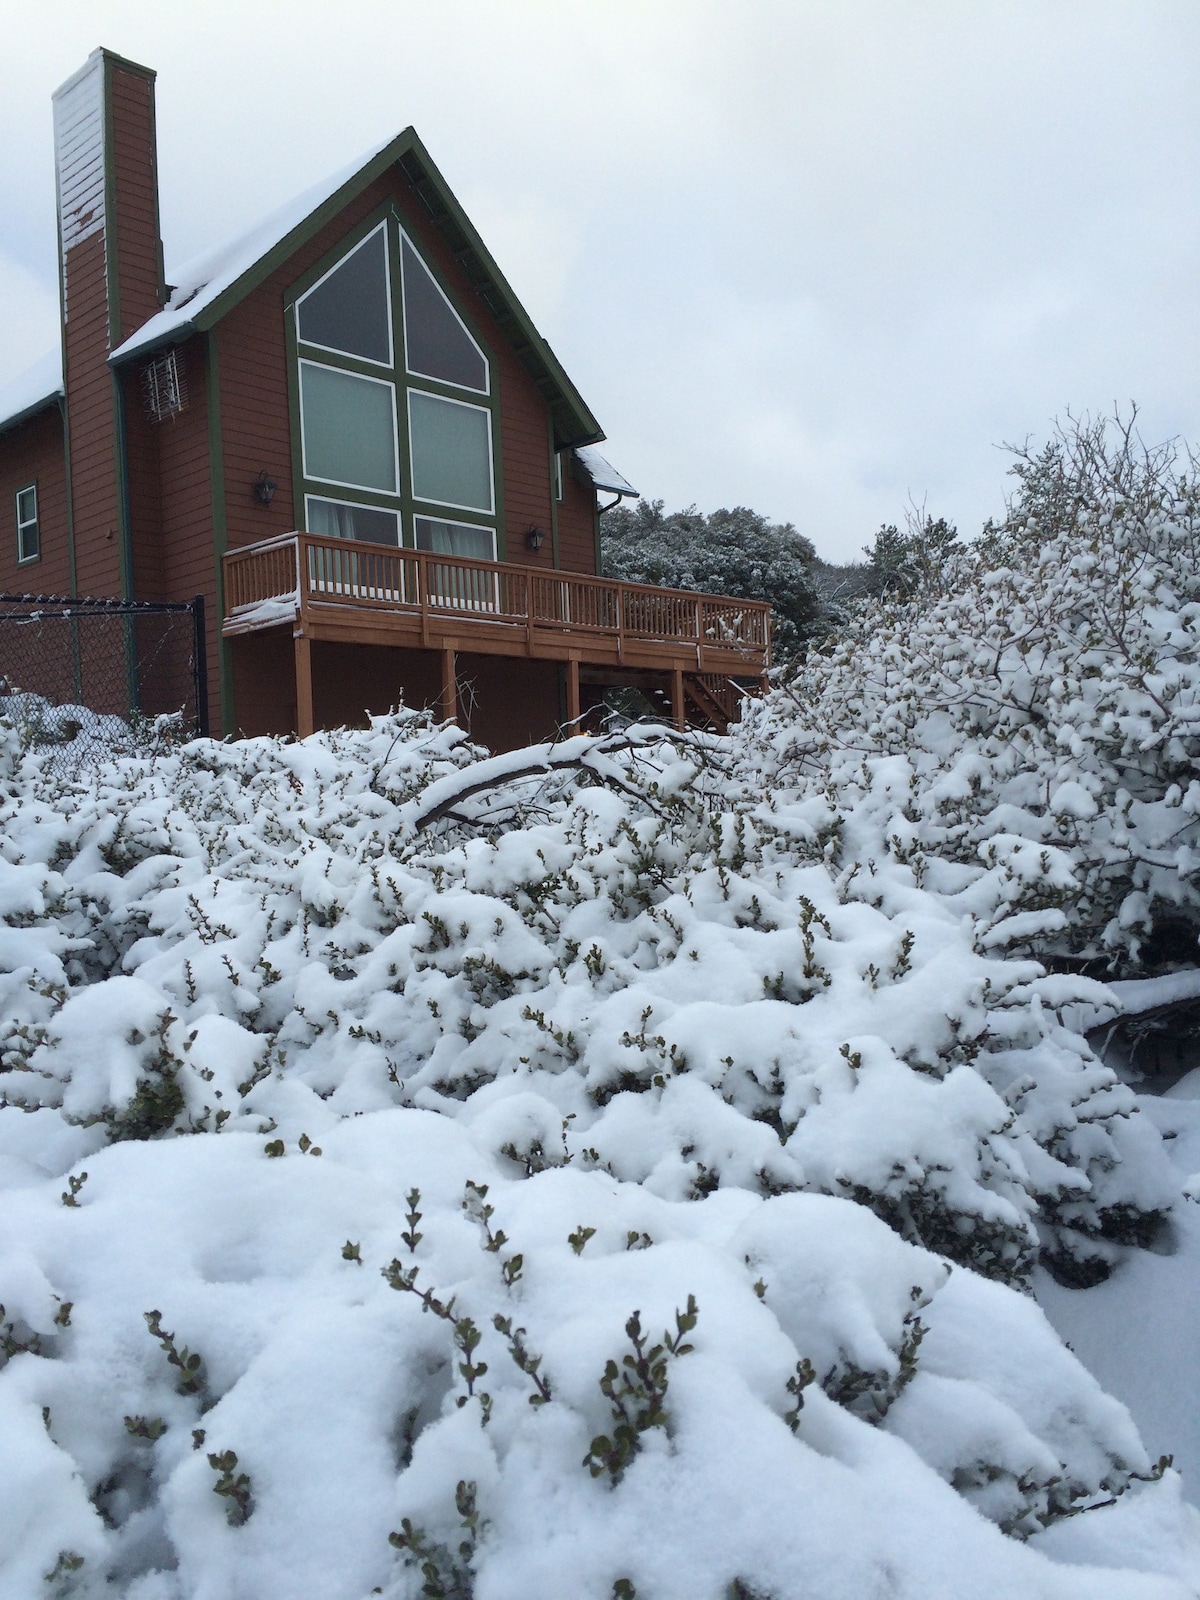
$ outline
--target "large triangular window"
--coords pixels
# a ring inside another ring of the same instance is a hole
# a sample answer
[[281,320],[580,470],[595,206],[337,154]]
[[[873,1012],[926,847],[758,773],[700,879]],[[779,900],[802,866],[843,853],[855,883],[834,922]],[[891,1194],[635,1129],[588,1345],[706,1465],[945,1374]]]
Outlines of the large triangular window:
[[393,359],[386,227],[383,223],[296,302],[298,336],[304,343],[390,367]]
[[[297,431],[298,477],[308,532],[316,538],[415,547],[454,561],[494,557],[499,503],[496,466],[498,401],[491,377],[491,360],[392,211],[382,220],[364,222],[368,232],[324,259],[292,302],[295,336],[291,379]],[[426,543],[434,526],[449,548]]]
[[401,255],[407,370],[413,374],[484,394],[488,393],[488,366],[483,354],[407,237],[401,235]]

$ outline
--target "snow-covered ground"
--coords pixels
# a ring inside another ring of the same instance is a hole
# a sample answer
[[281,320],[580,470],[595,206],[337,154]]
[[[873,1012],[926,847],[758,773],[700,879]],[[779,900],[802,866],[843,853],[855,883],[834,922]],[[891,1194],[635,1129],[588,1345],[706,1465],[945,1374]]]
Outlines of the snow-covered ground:
[[17,731],[0,723],[0,1324],[0,1595],[145,1600],[351,1600],[473,1594],[480,1600],[968,1597],[1183,1600],[1200,1592],[1200,1515],[1184,1499],[1152,1418],[1147,1451],[1125,1409],[1062,1344],[1027,1290],[1039,1248],[1065,1277],[1114,1276],[1079,1306],[1173,1263],[1137,1250],[1184,1201],[1153,1120],[1060,1017],[1106,992],[1005,952],[1071,865],[1062,852],[998,833],[975,864],[910,848],[905,762],[884,757],[843,797],[763,780],[769,741],[680,741],[643,731],[486,761],[458,735],[403,712],[359,732],[225,746],[205,741],[143,761],[122,754],[65,784]]
[[[1183,1477],[1185,1495],[1194,1502],[1200,1499],[1200,1374],[1200,1203],[1177,1205],[1161,1253],[1129,1252],[1106,1283],[1085,1291],[1064,1289],[1043,1272],[1036,1276],[1037,1297],[1056,1329],[1107,1390],[1128,1405],[1152,1454],[1171,1454]],[[1141,1110],[1161,1129],[1181,1183],[1200,1171],[1200,1074],[1192,1074],[1162,1097],[1140,1096]]]

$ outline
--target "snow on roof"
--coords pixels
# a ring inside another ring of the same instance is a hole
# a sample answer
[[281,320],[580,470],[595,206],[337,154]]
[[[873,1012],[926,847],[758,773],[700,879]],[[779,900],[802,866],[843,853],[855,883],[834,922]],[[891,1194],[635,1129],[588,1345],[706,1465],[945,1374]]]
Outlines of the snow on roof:
[[56,348],[49,351],[25,372],[0,387],[0,430],[13,426],[25,417],[58,400],[64,394],[61,349]]
[[[501,322],[523,365],[547,395],[557,436],[567,441],[603,439],[602,430],[548,345],[540,335],[420,143],[411,127],[287,202],[240,237],[168,273],[169,302],[111,354],[108,361],[118,364],[139,354],[147,354],[210,327],[277,262],[289,255],[321,224],[393,162],[412,160],[446,208],[437,225],[460,260],[470,258],[473,274],[486,284],[485,302]],[[595,469],[604,479],[599,485],[630,496],[637,493],[606,463],[596,457]]]
[[296,196],[244,234],[165,274],[173,289],[166,306],[112,353],[111,360],[117,362],[142,350],[167,343],[188,333],[196,317],[351,179],[395,140],[389,138],[366,152],[363,156]]
[[594,446],[576,447],[575,455],[596,488],[624,496],[640,498],[640,494],[600,453]]

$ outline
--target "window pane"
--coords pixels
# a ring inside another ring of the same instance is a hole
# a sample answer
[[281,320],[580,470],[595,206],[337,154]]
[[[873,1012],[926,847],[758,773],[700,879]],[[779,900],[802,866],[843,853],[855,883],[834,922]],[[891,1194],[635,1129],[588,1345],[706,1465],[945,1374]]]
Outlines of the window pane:
[[402,238],[403,292],[408,370],[480,392],[488,392],[487,364],[475,343],[451,307],[430,273],[406,239]]
[[393,385],[303,361],[300,366],[302,427],[306,476],[357,487],[395,492],[397,488],[395,440],[394,393]]
[[18,562],[30,561],[37,558],[40,552],[37,507],[36,486],[30,486],[16,493],[17,553]]
[[460,404],[417,391],[410,391],[409,398],[413,485],[413,496],[419,499],[486,511],[493,509],[490,445],[490,415],[481,408]]
[[306,501],[308,532],[323,537],[334,537],[395,546],[399,544],[399,519],[397,513],[375,508],[319,499],[309,496]]
[[414,520],[416,548],[434,553],[488,561],[495,560],[495,537],[493,529],[418,517]]
[[390,366],[392,360],[389,316],[385,229],[380,229],[361,243],[341,264],[297,302],[298,333],[302,340]]

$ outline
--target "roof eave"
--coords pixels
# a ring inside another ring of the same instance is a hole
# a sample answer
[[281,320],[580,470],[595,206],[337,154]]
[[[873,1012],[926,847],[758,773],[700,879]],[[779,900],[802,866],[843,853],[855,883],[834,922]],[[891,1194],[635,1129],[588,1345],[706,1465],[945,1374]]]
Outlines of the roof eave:
[[54,408],[61,409],[65,396],[62,390],[32,403],[21,410],[0,420],[0,434],[6,433],[44,411]]

